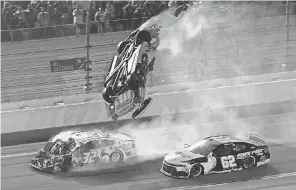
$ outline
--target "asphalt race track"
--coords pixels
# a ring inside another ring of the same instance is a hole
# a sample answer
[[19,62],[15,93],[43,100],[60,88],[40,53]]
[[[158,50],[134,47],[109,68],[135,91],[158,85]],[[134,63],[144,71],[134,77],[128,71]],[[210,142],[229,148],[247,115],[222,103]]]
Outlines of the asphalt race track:
[[[173,179],[165,176],[159,172],[162,160],[160,159],[151,161],[106,172],[96,173],[82,173],[70,176],[57,176],[37,171],[30,168],[27,163],[33,155],[32,153],[38,150],[44,144],[42,143],[2,148],[2,189],[26,189],[31,190],[35,189],[50,190],[56,189],[71,190],[78,190],[82,189],[86,190],[99,189],[101,190],[106,189],[110,190],[113,189],[151,190],[162,189],[232,189],[240,190],[263,189],[296,189],[296,143],[284,143],[286,144],[274,143],[270,144],[270,150],[272,154],[272,162],[268,165],[244,171],[220,174],[214,174],[194,179]],[[287,127],[295,126],[296,122],[296,112],[265,116],[260,117],[258,121],[265,127],[270,126],[270,130],[277,128],[284,129]],[[270,134],[278,132],[270,131]]]

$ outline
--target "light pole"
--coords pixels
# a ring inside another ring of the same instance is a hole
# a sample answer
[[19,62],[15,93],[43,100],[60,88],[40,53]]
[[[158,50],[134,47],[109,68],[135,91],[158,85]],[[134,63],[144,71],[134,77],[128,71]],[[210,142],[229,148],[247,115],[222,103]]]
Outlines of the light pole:
[[92,45],[90,45],[90,15],[91,1],[82,1],[82,5],[83,9],[87,11],[86,23],[86,27],[87,43],[85,47],[86,49],[87,54],[85,63],[86,67],[85,66],[87,74],[85,78],[86,80],[85,88],[85,92],[88,93],[92,91],[92,84],[90,81],[90,79],[94,77],[90,76],[90,71],[92,71],[92,62],[90,59],[90,47],[91,49]]
[[286,63],[283,65],[281,66],[287,67],[285,66],[289,66],[290,62],[290,48],[289,43],[290,39],[289,35],[290,37],[290,9],[289,11],[290,7],[289,0],[286,0]]

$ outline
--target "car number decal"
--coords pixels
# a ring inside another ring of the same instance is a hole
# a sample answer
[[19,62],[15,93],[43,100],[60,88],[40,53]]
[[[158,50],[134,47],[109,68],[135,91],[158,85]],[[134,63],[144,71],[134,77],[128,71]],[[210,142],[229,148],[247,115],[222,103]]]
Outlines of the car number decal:
[[87,152],[83,154],[83,159],[82,157],[81,163],[91,163],[95,162],[97,157],[98,153],[97,151],[93,152]]
[[222,166],[224,169],[233,168],[237,166],[236,162],[235,161],[235,157],[232,155],[227,155],[229,156],[225,156],[221,157],[221,160]]

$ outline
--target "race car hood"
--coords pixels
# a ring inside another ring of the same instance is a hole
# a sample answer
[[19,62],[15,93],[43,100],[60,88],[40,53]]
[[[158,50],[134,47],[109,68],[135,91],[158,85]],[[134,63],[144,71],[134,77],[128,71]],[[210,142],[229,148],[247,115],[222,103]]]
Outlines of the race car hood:
[[203,158],[204,156],[199,154],[195,154],[187,150],[183,150],[185,151],[180,151],[172,153],[167,154],[164,159],[167,162],[173,164],[179,164],[183,162],[189,161],[197,158]]
[[120,129],[120,130],[117,131],[117,133],[113,134],[112,135],[113,138],[117,138],[125,141],[133,141],[135,140],[135,136],[127,131],[125,130]]

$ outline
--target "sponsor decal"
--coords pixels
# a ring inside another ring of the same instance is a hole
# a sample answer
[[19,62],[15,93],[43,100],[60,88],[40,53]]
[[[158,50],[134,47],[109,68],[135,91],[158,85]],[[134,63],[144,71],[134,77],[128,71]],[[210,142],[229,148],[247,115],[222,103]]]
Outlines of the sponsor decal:
[[143,65],[147,65],[148,61],[148,57],[147,53],[143,53],[141,59],[141,61]]
[[72,58],[74,59],[57,60],[50,61],[51,72],[53,73],[58,72],[74,71],[77,70],[85,70],[86,68],[86,64],[85,62],[86,58]]

